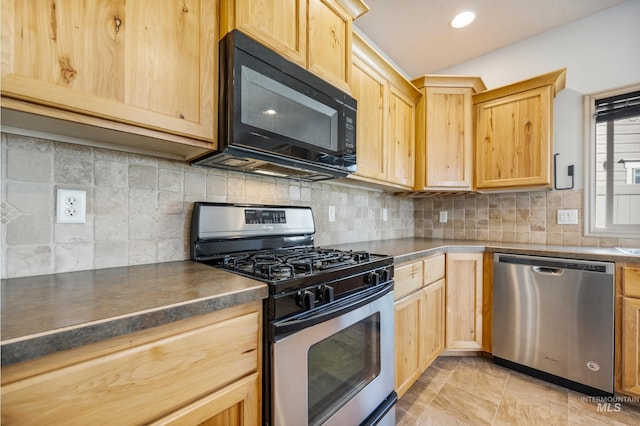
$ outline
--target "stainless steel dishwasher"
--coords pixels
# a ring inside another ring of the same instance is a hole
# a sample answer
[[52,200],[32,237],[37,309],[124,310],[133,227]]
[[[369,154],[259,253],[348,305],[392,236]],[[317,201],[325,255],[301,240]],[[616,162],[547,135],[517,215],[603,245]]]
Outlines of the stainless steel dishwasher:
[[492,348],[495,363],[589,395],[602,396],[613,394],[614,369],[614,263],[495,253],[494,258]]

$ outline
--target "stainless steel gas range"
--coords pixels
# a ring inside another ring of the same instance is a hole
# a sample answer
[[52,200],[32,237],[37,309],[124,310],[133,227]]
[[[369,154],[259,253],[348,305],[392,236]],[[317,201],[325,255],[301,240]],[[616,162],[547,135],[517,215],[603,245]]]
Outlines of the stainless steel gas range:
[[393,257],[360,251],[344,251],[314,246],[315,227],[312,210],[307,207],[229,204],[196,202],[193,211],[190,236],[191,259],[266,282],[269,287],[269,297],[264,301],[263,423],[270,425],[395,425],[394,358]]

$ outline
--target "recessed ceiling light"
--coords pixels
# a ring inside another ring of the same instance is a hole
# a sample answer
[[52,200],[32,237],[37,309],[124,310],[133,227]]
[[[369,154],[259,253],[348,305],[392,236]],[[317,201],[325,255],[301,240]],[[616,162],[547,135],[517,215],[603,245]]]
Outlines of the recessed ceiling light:
[[464,11],[460,13],[453,18],[450,23],[451,27],[456,28],[456,29],[465,27],[472,23],[475,20],[476,14],[474,11]]

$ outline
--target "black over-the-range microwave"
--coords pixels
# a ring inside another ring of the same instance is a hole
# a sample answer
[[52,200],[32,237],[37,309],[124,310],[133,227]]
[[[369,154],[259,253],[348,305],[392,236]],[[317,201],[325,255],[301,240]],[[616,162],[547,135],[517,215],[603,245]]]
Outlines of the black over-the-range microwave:
[[291,62],[239,31],[234,29],[220,41],[218,150],[196,159],[192,164],[281,177],[286,177],[314,181],[346,176],[356,170],[356,101],[351,96],[296,64]]

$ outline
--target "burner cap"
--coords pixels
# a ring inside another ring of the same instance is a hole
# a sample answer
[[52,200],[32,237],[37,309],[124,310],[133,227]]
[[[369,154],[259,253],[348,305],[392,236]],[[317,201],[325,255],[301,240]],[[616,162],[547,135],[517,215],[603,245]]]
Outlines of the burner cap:
[[288,278],[292,276],[293,272],[291,267],[287,265],[273,265],[269,267],[269,273],[270,277],[275,278]]

